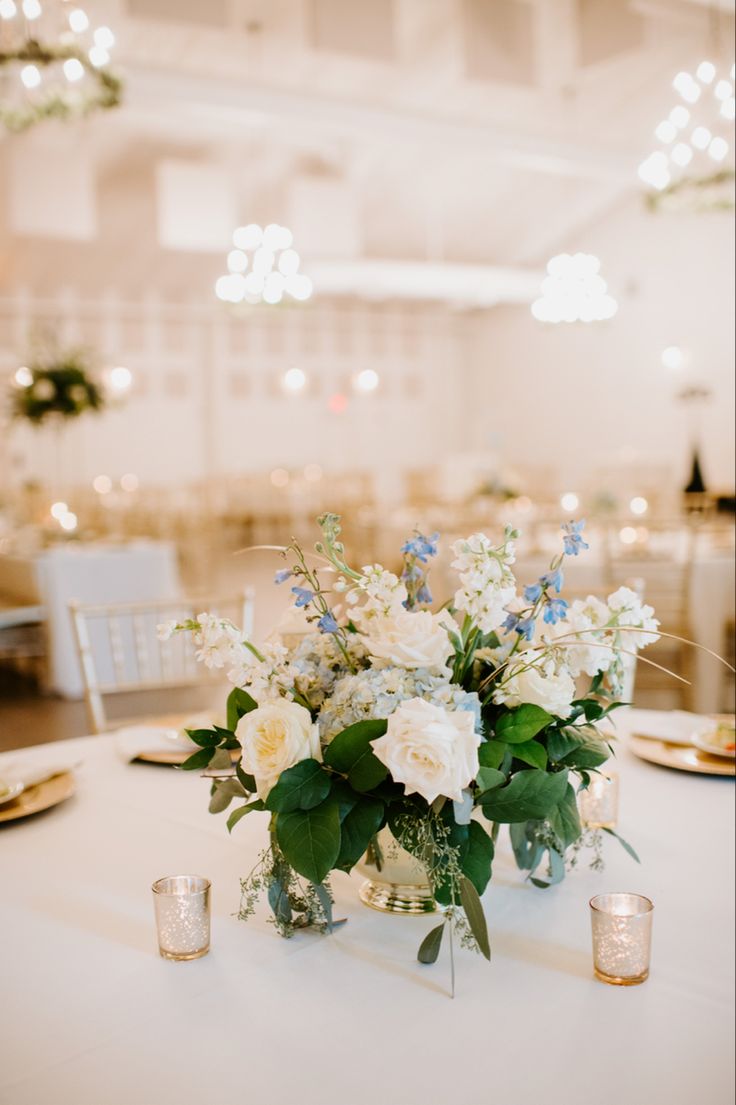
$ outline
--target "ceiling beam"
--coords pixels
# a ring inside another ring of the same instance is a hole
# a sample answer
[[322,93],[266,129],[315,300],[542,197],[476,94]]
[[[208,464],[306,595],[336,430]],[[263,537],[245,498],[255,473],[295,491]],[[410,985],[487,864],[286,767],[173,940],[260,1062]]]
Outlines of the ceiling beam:
[[638,150],[620,154],[590,142],[575,143],[553,140],[543,134],[529,134],[492,125],[398,109],[388,109],[305,91],[269,88],[243,82],[171,73],[131,65],[127,66],[126,113],[132,122],[139,113],[144,117],[157,108],[168,114],[183,113],[192,126],[214,124],[226,120],[232,134],[236,136],[239,125],[251,129],[258,115],[272,126],[275,121],[292,124],[302,133],[309,129],[354,140],[430,146],[448,152],[464,150],[482,154],[498,164],[531,172],[620,182],[623,187],[632,186],[632,165],[637,164]]

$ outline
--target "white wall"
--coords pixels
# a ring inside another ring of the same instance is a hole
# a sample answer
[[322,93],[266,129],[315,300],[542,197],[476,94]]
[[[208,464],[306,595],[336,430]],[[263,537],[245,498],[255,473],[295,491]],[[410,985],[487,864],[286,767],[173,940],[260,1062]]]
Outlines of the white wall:
[[[63,483],[87,482],[100,472],[115,477],[134,471],[143,484],[178,484],[216,475],[268,471],[277,466],[291,469],[317,462],[327,471],[374,470],[386,496],[399,491],[393,478],[406,468],[419,468],[461,447],[465,428],[466,393],[455,375],[460,364],[456,316],[441,309],[312,304],[294,309],[260,308],[237,317],[224,308],[144,302],[124,305],[113,298],[85,304],[68,291],[55,300],[35,301],[31,298],[0,302],[0,370],[8,379],[29,349],[34,332],[58,333],[63,344],[86,345],[99,351],[102,365],[125,364],[134,374],[134,388],[125,403],[98,416],[86,416],[64,430],[64,447],[58,451],[52,431],[14,424],[5,434],[6,468],[13,483],[32,478],[48,481],[63,466]],[[310,379],[304,394],[287,395],[280,385],[285,370],[299,365]],[[377,370],[381,379],[379,390],[369,396],[354,393],[353,378],[367,366]],[[338,393],[349,399],[345,413],[330,412],[329,400]]]
[[[559,488],[575,489],[596,484],[594,469],[612,465],[658,469],[673,488],[684,486],[688,471],[693,410],[675,398],[686,383],[705,382],[712,390],[712,399],[699,409],[704,474],[710,487],[734,487],[734,287],[733,226],[731,214],[649,214],[637,198],[576,240],[560,243],[557,252],[582,250],[600,256],[602,274],[619,303],[619,312],[610,323],[542,325],[533,319],[528,307],[505,307],[476,317],[466,346],[473,371],[473,438],[480,447],[491,440],[509,466],[546,465],[556,469]],[[666,370],[659,361],[662,349],[672,344],[688,348],[692,354],[691,368],[679,373]]]

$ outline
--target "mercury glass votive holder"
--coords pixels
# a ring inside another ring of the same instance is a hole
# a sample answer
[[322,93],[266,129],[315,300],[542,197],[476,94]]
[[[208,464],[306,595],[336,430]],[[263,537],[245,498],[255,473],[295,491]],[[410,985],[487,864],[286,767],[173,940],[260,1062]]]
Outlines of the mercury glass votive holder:
[[606,983],[617,985],[634,985],[644,982],[649,974],[653,904],[648,898],[634,893],[616,892],[593,897],[590,901],[594,971],[597,978]]
[[585,826],[592,829],[607,828],[612,829],[616,827],[618,815],[619,789],[618,776],[614,773],[591,775],[589,786],[578,793],[578,807],[581,820]]
[[210,950],[210,882],[204,877],[193,875],[178,875],[160,878],[152,886],[160,956],[170,960],[185,961],[201,957]]

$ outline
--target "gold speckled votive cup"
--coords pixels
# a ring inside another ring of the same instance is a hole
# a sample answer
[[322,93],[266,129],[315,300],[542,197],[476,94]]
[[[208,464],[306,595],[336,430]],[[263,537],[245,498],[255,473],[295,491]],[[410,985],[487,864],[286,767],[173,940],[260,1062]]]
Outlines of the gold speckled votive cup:
[[170,960],[187,961],[204,956],[210,949],[210,882],[204,877],[193,875],[176,875],[158,879],[152,886],[160,956]]
[[614,772],[591,775],[589,786],[578,793],[578,806],[581,820],[585,826],[591,829],[607,828],[612,829],[616,827],[618,815],[619,787],[618,777]]
[[617,892],[594,896],[590,901],[594,971],[597,978],[609,984],[627,986],[644,982],[649,976],[653,903],[648,898],[634,893]]

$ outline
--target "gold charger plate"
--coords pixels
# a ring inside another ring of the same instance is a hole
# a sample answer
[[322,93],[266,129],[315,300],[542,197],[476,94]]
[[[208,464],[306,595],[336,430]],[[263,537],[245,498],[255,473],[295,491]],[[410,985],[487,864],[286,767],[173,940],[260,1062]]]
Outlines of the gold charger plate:
[[711,755],[691,745],[674,744],[660,740],[632,735],[630,739],[630,747],[637,756],[652,763],[680,770],[697,773],[728,777],[736,777],[736,763],[725,758]]
[[0,822],[10,821],[28,816],[40,812],[60,803],[70,797],[75,791],[75,780],[72,772],[63,772],[34,786],[29,787],[22,792],[16,800],[0,807]]
[[[135,758],[136,761],[140,761],[155,764],[178,766],[182,764],[192,755],[198,750],[198,746],[194,745],[190,751],[177,748],[158,750],[144,751],[139,753]],[[234,762],[241,756],[239,750],[231,750],[231,756]]]

